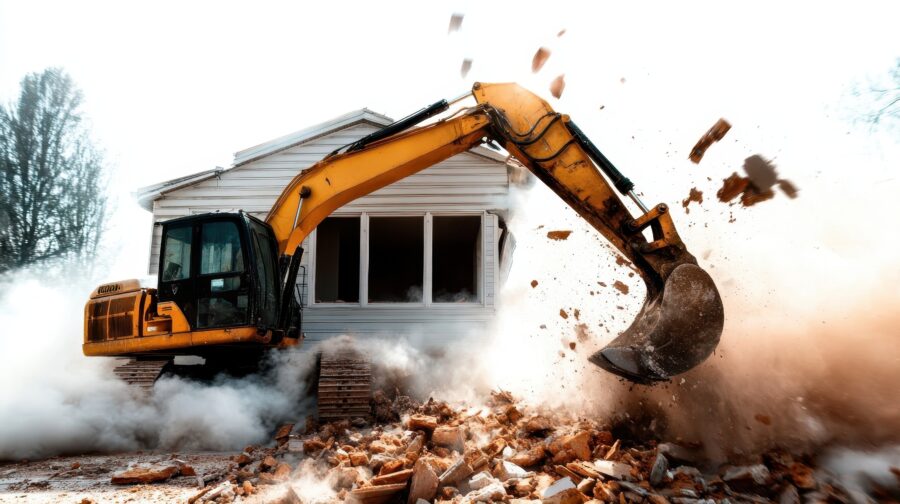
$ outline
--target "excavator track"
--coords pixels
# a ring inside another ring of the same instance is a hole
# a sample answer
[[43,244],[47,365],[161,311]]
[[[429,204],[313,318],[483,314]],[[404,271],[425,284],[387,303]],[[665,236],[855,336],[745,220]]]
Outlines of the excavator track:
[[148,391],[152,388],[155,382],[159,377],[167,365],[172,362],[172,359],[138,360],[136,359],[128,359],[127,363],[114,368],[114,373],[123,381],[133,387]]
[[317,395],[318,418],[322,422],[326,422],[344,419],[362,418],[369,419],[371,415],[371,379],[372,375],[370,362],[357,355],[333,355],[323,354],[320,359]]

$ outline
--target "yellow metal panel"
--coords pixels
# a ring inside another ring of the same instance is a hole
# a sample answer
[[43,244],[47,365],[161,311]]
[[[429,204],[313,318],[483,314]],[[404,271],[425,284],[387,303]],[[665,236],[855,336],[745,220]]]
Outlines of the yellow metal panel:
[[[182,311],[175,302],[171,301],[159,302],[157,308],[158,315],[162,317],[167,317],[171,319],[171,332],[176,333],[189,332],[191,327]],[[151,335],[147,333],[151,331],[145,331],[145,335]]]
[[265,344],[268,338],[258,335],[256,327],[242,327],[238,328],[217,329],[131,338],[83,344],[83,353],[88,356],[115,356],[146,352],[186,349],[192,347],[222,344],[250,343]]
[[[368,146],[363,150],[339,155],[322,161],[295,177],[273,206],[266,219],[273,229],[278,242],[280,253],[290,255],[303,240],[321,221],[338,208],[358,198],[406,177],[474,146],[486,135],[490,120],[485,114],[469,114],[392,136],[388,139]],[[304,185],[312,191],[304,201],[296,228],[294,222],[299,201],[299,192]]]

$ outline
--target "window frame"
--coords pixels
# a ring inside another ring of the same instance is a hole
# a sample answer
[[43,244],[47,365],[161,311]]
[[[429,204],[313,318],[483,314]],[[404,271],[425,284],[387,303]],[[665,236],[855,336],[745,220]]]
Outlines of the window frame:
[[[360,219],[360,231],[359,302],[353,303],[315,302],[316,274],[317,229],[308,236],[307,250],[309,250],[309,272],[307,306],[314,307],[345,309],[353,309],[374,307],[391,309],[416,308],[454,309],[460,307],[486,306],[485,279],[485,266],[487,244],[485,238],[485,222],[491,216],[488,212],[476,210],[460,211],[361,212],[336,212],[329,217],[338,218],[356,217]],[[370,217],[423,217],[424,232],[423,237],[423,291],[422,302],[369,302],[368,297],[369,269],[369,221]],[[477,271],[477,300],[457,303],[433,301],[433,220],[434,216],[477,216],[480,220],[479,234],[480,244],[476,267]]]

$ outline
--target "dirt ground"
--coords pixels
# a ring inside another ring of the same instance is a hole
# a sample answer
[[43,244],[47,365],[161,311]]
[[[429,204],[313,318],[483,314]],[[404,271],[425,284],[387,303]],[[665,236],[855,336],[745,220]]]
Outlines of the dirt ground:
[[140,485],[112,485],[110,479],[112,474],[134,464],[151,464],[162,463],[177,458],[191,465],[200,476],[226,470],[234,452],[179,454],[168,452],[134,452],[111,455],[84,455],[55,457],[44,460],[0,463],[0,502],[5,503],[145,503],[185,502],[199,491],[196,476],[179,476],[162,483]]

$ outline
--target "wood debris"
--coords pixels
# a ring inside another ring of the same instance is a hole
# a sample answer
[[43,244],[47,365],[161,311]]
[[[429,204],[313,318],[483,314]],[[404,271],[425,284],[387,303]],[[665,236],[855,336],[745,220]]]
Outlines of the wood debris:
[[535,53],[533,57],[532,64],[532,72],[535,73],[539,72],[549,58],[551,53],[549,49],[545,47],[540,47]]
[[725,119],[720,118],[698,141],[692,149],[689,158],[693,163],[698,164],[702,159],[706,151],[712,144],[721,140],[730,129],[731,125]]
[[550,87],[550,91],[553,96],[558,99],[560,98],[565,88],[564,74],[561,74],[552,81]]
[[571,234],[573,230],[553,230],[555,231],[550,231],[546,234],[549,239],[557,241],[562,241],[567,239]]
[[455,13],[451,16],[448,28],[448,34],[455,32],[460,30],[462,23],[464,19],[464,14],[459,13]]

